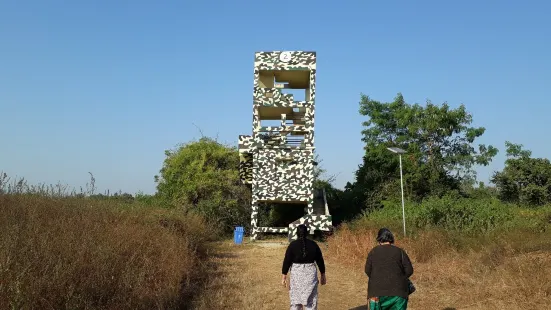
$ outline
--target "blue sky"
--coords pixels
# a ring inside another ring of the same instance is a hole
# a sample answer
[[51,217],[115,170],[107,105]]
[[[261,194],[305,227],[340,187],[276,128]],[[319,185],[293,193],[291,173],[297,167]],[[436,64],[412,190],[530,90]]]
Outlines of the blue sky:
[[357,111],[361,91],[377,100],[388,101],[401,91],[409,103],[424,103],[427,98],[436,103],[448,102],[454,108],[463,102],[474,117],[474,125],[487,127],[486,135],[478,142],[492,144],[501,150],[490,167],[478,169],[480,180],[487,180],[492,171],[503,168],[505,139],[524,144],[537,157],[546,157],[551,151],[551,145],[542,142],[546,131],[551,130],[548,120],[551,110],[545,90],[551,86],[551,1],[283,1],[5,1],[0,1],[0,169],[12,176],[26,177],[30,182],[64,183],[77,187],[85,185],[92,171],[99,190],[154,193],[153,177],[161,168],[165,150],[200,136],[197,126],[208,136],[218,135],[220,141],[236,144],[238,135],[251,133],[253,69],[254,52],[277,50],[315,50],[318,56],[316,107],[316,146],[329,172],[338,175],[336,185],[340,187],[352,180],[363,153],[360,131],[363,119]]

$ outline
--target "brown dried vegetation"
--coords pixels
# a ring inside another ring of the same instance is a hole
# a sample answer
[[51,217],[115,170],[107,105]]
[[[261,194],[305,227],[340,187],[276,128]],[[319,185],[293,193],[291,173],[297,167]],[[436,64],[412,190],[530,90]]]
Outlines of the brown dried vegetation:
[[[551,236],[549,232],[541,233],[516,231],[499,235],[482,237],[458,237],[441,230],[421,231],[412,238],[397,240],[397,244],[408,252],[414,264],[415,272],[412,278],[418,289],[411,297],[409,309],[495,309],[517,308],[529,309],[544,309],[551,304],[551,267]],[[368,252],[376,243],[375,238],[377,231],[370,229],[351,229],[344,227],[328,240],[327,257],[356,269],[362,269]]]
[[0,193],[0,295],[0,308],[25,309],[163,309],[186,308],[197,291],[196,280],[201,273],[199,259],[208,238],[204,221],[198,217],[153,207],[141,207],[135,204],[130,205],[115,201],[80,198],[55,198],[37,195]]

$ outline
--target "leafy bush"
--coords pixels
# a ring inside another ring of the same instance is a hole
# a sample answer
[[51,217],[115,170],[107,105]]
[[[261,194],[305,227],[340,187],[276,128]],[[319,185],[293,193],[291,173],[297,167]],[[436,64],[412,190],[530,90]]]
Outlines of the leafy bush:
[[551,203],[551,161],[546,158],[531,158],[531,151],[524,150],[520,144],[514,144],[510,142],[506,142],[507,152],[507,158],[504,169],[500,172],[495,172],[492,178],[492,182],[495,183],[499,191],[499,197],[504,201],[522,204],[539,205],[543,205],[547,203]]
[[[521,208],[515,205],[503,203],[495,198],[480,199],[464,198],[457,196],[446,196],[442,198],[428,198],[419,203],[407,203],[406,208],[406,224],[409,229],[441,228],[450,231],[460,231],[467,234],[488,233],[498,230],[519,229],[525,229],[535,231],[542,231],[546,229],[551,218],[551,207],[537,209]],[[401,202],[385,201],[382,209],[366,213],[351,227],[364,226],[372,227],[379,226],[386,226],[401,228],[402,218]]]
[[159,176],[154,177],[157,183],[158,196],[164,201],[174,206],[178,206],[201,214],[213,224],[221,227],[227,231],[231,231],[235,225],[248,227],[250,220],[251,193],[249,189],[241,183],[238,172],[239,160],[239,155],[236,149],[222,144],[210,138],[201,138],[200,140],[183,145],[173,150],[165,151],[166,156]]
[[420,210],[415,219],[415,225],[420,228],[425,227],[441,227],[450,230],[459,230],[473,232],[485,232],[490,231],[502,225],[513,218],[511,208],[494,199],[483,200],[467,199],[445,197],[441,199],[431,198],[423,201]]

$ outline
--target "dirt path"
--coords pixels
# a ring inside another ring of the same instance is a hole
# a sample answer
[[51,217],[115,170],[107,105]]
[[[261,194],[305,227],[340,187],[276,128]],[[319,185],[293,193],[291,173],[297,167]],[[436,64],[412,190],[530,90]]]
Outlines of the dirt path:
[[[408,309],[419,310],[505,309],[510,306],[522,308],[528,303],[522,297],[530,294],[521,294],[517,297],[508,295],[522,289],[528,289],[532,283],[519,271],[537,273],[528,278],[535,280],[537,276],[545,276],[547,273],[537,272],[551,261],[551,256],[542,255],[540,265],[536,265],[538,257],[531,254],[532,260],[521,260],[523,256],[516,256],[494,271],[458,273],[472,267],[467,259],[449,257],[443,260],[435,259],[428,262],[413,262],[416,270],[413,279],[418,291],[412,295]],[[192,309],[289,309],[288,290],[281,286],[281,264],[287,244],[284,240],[280,240],[281,244],[258,242],[254,244],[247,243],[239,246],[233,245],[231,241],[216,243],[209,255],[207,279],[204,289],[200,294],[201,298]],[[351,268],[344,267],[329,255],[325,255],[328,285],[319,287],[319,310],[330,310],[365,309],[367,280],[361,267]],[[535,298],[527,309],[545,309],[539,306],[545,304],[547,299],[542,288],[539,292],[541,300]],[[543,278],[533,283],[543,285],[547,283]],[[319,243],[322,250],[326,249],[324,244]],[[500,293],[506,288],[509,293]],[[512,285],[518,287],[513,290]]]
[[[280,245],[277,241],[268,243],[258,242],[254,244],[249,243],[239,246],[233,245],[230,241],[215,244],[213,252],[208,255],[212,258],[208,261],[209,278],[200,299],[193,308],[202,310],[213,309],[289,309],[289,303],[288,290],[281,286],[281,265],[287,244],[284,240],[280,240]],[[356,310],[367,309],[366,302],[367,278],[364,274],[362,268],[350,268],[344,267],[326,254],[325,258],[327,273],[327,285],[319,287],[319,310]],[[412,310],[459,310],[459,308],[442,306],[448,304],[449,294],[442,294],[442,290],[432,290],[423,283],[416,282],[417,290],[424,290],[423,294],[415,293],[411,298],[411,303],[408,308]],[[460,309],[497,309],[494,307],[482,307],[478,305],[471,305]],[[324,244],[319,243],[320,247],[324,250]],[[419,266],[422,273],[425,266]]]
[[[288,309],[289,298],[287,289],[281,286],[281,264],[285,250],[285,246],[266,246],[247,244],[236,246],[227,241],[216,245],[209,268],[211,276],[195,309]],[[364,309],[366,290],[366,279],[361,270],[352,270],[341,267],[336,263],[326,258],[327,277],[328,285],[319,287],[319,309]]]

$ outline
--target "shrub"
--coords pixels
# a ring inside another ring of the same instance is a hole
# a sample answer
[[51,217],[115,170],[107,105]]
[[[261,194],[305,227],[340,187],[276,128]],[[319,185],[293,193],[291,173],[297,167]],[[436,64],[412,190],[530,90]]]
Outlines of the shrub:
[[[418,204],[409,202],[406,206],[406,224],[409,230],[416,230],[430,228],[438,228],[450,231],[459,231],[465,234],[476,234],[513,229],[522,229],[539,232],[544,231],[548,225],[547,219],[551,217],[551,212],[549,207],[537,209],[521,208],[515,205],[500,202],[497,198],[475,199],[456,196],[446,196],[442,198],[428,198]],[[363,226],[367,227],[388,226],[401,229],[402,217],[402,211],[400,202],[385,201],[383,208],[363,215],[352,227]]]
[[191,142],[165,152],[166,157],[159,175],[155,177],[157,183],[158,197],[175,206],[180,206],[198,213],[211,221],[213,225],[219,225],[228,232],[232,231],[234,226],[243,226],[248,227],[250,220],[251,196],[250,190],[241,183],[238,170],[239,162],[239,154],[237,149],[224,145],[210,138],[202,138],[198,141]]

